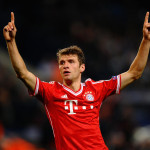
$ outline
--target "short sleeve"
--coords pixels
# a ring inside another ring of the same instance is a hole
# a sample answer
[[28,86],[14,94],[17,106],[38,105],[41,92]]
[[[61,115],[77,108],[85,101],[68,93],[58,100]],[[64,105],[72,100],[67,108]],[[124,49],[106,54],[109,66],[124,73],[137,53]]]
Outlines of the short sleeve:
[[35,96],[43,102],[46,103],[51,99],[52,99],[52,93],[54,85],[54,82],[48,82],[50,83],[42,81],[38,78],[36,76],[36,83],[35,87],[34,92],[29,91],[29,95],[31,96]]
[[105,97],[106,97],[113,94],[120,94],[121,80],[121,75],[117,75],[119,76],[114,76],[109,80],[105,80],[103,83],[103,90]]
[[34,92],[33,92],[29,90],[28,91],[30,96],[36,96],[38,94],[39,86],[39,78],[36,77],[36,83],[35,87]]

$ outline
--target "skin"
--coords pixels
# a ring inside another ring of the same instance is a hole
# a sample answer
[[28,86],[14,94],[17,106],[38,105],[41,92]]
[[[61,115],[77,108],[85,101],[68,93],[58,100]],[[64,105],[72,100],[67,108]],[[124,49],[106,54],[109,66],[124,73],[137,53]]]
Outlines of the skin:
[[139,79],[141,76],[143,72],[147,62],[149,53],[150,45],[150,23],[148,21],[149,16],[149,12],[147,12],[145,16],[145,20],[143,26],[143,38],[140,45],[138,52],[129,69],[127,72],[121,74],[121,90],[131,83],[135,80]]
[[[14,69],[18,78],[22,80],[28,88],[33,92],[36,84],[36,78],[34,74],[33,74],[27,69],[25,64],[18,50],[15,40],[15,38],[17,30],[15,26],[15,19],[14,14],[15,13],[11,12],[11,21],[4,27],[3,32],[4,38],[5,38],[8,49],[9,55]],[[128,71],[125,72],[121,74],[121,89],[122,89],[140,77],[141,77],[142,74],[146,65],[148,57],[150,45],[150,34],[149,27],[150,29],[150,24],[148,21],[149,16],[149,12],[146,13],[144,24],[143,27],[143,38],[142,40],[137,54]],[[82,73],[85,69],[85,65],[83,64],[80,66],[76,55],[64,55],[60,57],[59,64],[60,73],[61,73],[63,80],[63,84],[75,91],[79,90],[81,81],[81,75]],[[68,73],[64,73],[64,71],[69,71]]]
[[59,60],[59,67],[60,73],[63,79],[63,84],[69,87],[75,91],[79,91],[78,90],[80,87],[81,78],[81,74],[85,69],[85,64],[81,64],[80,66],[78,59],[78,56],[76,55],[62,55]]

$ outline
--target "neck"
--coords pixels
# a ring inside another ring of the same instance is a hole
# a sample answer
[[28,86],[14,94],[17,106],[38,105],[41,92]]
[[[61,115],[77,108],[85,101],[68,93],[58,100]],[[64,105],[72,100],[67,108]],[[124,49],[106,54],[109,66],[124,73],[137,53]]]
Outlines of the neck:
[[68,80],[67,81],[63,81],[63,84],[71,89],[76,92],[77,91],[81,88],[80,87],[81,81],[79,80],[75,82],[76,81],[72,81]]

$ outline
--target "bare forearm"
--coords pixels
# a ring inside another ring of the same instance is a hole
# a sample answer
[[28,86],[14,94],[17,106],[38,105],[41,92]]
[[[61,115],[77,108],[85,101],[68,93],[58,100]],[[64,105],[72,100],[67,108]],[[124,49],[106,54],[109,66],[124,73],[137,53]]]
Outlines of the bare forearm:
[[11,41],[6,41],[8,50],[12,65],[17,75],[18,78],[19,76],[19,78],[24,75],[26,71],[27,73],[27,69],[23,59],[22,58],[19,52],[16,44],[15,39]]
[[136,57],[135,58],[129,69],[129,73],[130,72],[134,74],[136,78],[139,78],[142,74],[146,65],[149,53],[150,45],[150,41],[146,40],[143,38],[139,48],[139,50]]
[[15,24],[15,19],[14,14],[15,13],[11,12],[11,22],[8,23],[3,29],[3,34],[6,41],[7,46],[8,50],[12,65],[16,73],[18,78],[20,78],[31,91],[35,91],[34,90],[36,83],[36,79],[35,75],[28,71],[24,62],[24,61],[21,56],[18,50],[15,39],[17,30]]
[[135,80],[139,78],[142,74],[146,65],[148,58],[150,46],[150,33],[149,29],[150,27],[150,23],[148,21],[149,16],[149,12],[147,12],[145,16],[145,19],[143,27],[143,38],[140,45],[139,50],[136,57],[135,58],[128,71],[121,74],[121,90],[131,83]]

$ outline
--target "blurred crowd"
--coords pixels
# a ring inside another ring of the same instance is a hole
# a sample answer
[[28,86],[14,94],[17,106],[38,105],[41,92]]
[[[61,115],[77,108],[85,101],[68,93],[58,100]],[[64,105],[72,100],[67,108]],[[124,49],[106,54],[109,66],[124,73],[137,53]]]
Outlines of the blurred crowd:
[[[139,46],[142,39],[142,27],[147,7],[141,3],[137,2],[132,5],[130,1],[114,2],[108,1],[108,3],[95,0],[85,0],[81,1],[77,0],[50,0],[23,2],[14,0],[13,4],[8,0],[2,0],[0,6],[1,18],[0,26],[2,27],[7,24],[10,18],[10,11],[14,11],[16,19],[16,24],[18,31],[16,38],[19,50],[26,63],[28,68],[32,72],[42,80],[46,81],[53,80],[61,81],[55,55],[58,49],[73,45],[77,45],[83,49],[86,57],[86,70],[83,76],[82,81],[90,77],[94,80],[107,79],[111,78],[111,76],[119,74],[127,70],[136,55]],[[28,91],[25,87],[22,82],[17,79],[11,65],[7,51],[5,42],[2,36],[2,28],[1,28],[0,59],[0,150],[55,150],[55,146],[53,132],[46,116],[44,108],[38,100],[28,95]],[[140,79],[128,87],[118,95],[110,96],[103,104],[100,113],[100,127],[105,141],[110,150],[150,150],[150,88],[150,61],[149,59],[144,72]]]

